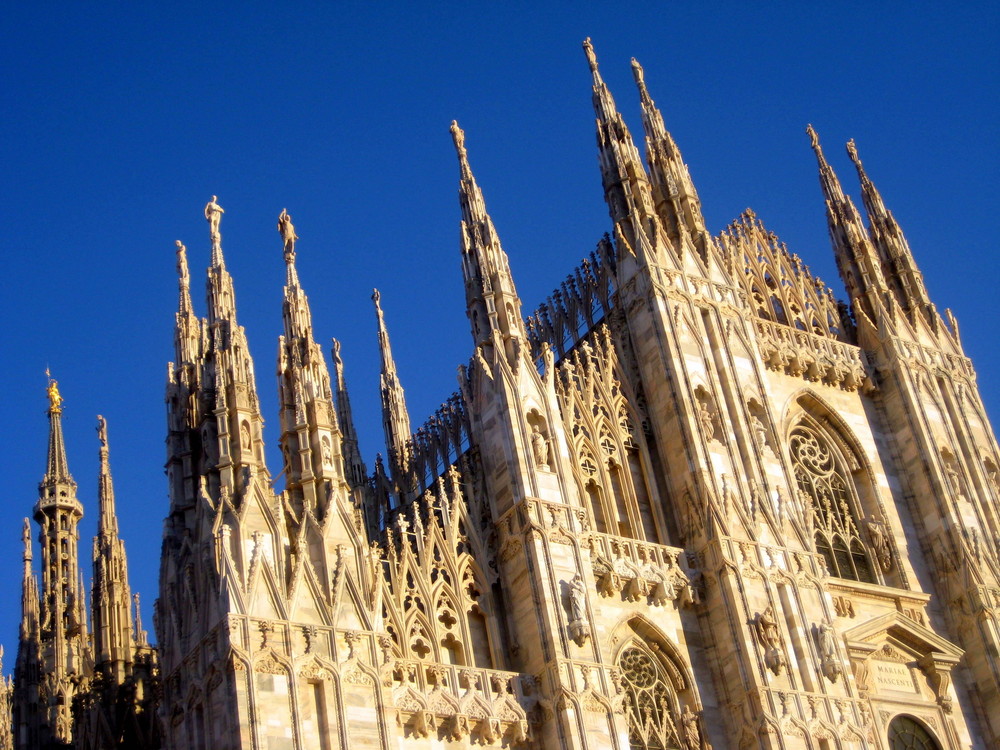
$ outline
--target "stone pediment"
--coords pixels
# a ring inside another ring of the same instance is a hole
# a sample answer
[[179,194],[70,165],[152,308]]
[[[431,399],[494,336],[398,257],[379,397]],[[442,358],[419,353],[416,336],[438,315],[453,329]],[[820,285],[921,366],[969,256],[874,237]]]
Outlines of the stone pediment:
[[[964,651],[946,639],[931,630],[899,612],[892,612],[885,615],[871,619],[845,632],[843,637],[852,652],[871,653],[881,649],[888,659],[892,654],[908,656],[917,659],[931,655],[936,659],[954,664],[962,657]],[[890,651],[886,652],[883,647],[890,644]]]
[[899,612],[892,612],[863,623],[844,633],[856,684],[862,695],[885,694],[887,698],[902,693],[925,695],[928,689],[936,702],[948,714],[952,709],[952,697],[950,691],[951,671],[964,654],[963,650],[941,636]]

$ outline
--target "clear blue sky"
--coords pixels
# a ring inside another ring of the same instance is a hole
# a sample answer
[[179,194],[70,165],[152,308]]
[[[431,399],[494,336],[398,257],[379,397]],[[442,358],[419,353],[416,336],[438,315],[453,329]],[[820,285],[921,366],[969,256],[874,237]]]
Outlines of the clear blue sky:
[[814,162],[803,127],[813,122],[847,190],[857,196],[857,184],[842,144],[853,136],[866,166],[905,230],[936,304],[954,309],[991,415],[1000,416],[995,324],[1000,274],[994,227],[998,191],[998,9],[990,4],[778,3],[764,9],[747,3],[665,4],[432,3],[187,4],[121,3],[106,5],[8,3],[0,13],[5,111],[0,121],[0,212],[4,226],[2,453],[6,470],[0,513],[0,551],[10,573],[0,581],[0,637],[12,668],[19,613],[20,519],[31,512],[46,459],[45,367],[60,380],[70,464],[87,512],[80,529],[85,571],[96,518],[97,413],[108,419],[114,477],[133,590],[141,591],[151,632],[165,496],[163,391],[176,303],[174,240],[187,243],[199,314],[209,245],[202,207],[213,193],[226,211],[222,227],[227,263],[235,278],[240,323],[247,327],[265,413],[270,469],[277,475],[275,360],[284,274],[276,217],[287,206],[298,230],[298,269],[312,304],[317,338],[340,337],[365,458],[370,467],[381,445],[372,288],[378,285],[415,428],[456,388],[455,368],[471,354],[458,257],[457,167],[447,125],[457,118],[528,312],[546,296],[610,227],[597,169],[589,75],[579,42],[592,35],[604,74],[634,134],[642,132],[629,58],[643,62],[649,87],[689,164],[714,233],[748,206],[839,293]]

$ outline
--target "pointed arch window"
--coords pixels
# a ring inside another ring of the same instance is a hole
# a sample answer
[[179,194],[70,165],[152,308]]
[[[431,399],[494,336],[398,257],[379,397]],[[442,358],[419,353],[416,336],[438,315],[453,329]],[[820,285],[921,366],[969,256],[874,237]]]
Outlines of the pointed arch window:
[[791,455],[798,489],[804,501],[808,498],[812,505],[813,528],[816,551],[823,555],[830,574],[836,577],[872,583],[876,582],[866,549],[859,532],[851,480],[841,458],[822,434],[802,423],[791,431],[789,442]]
[[625,696],[624,709],[629,731],[630,748],[634,750],[680,750],[683,746],[678,732],[677,713],[677,699],[666,672],[658,658],[637,642],[633,642],[621,652],[618,661]]

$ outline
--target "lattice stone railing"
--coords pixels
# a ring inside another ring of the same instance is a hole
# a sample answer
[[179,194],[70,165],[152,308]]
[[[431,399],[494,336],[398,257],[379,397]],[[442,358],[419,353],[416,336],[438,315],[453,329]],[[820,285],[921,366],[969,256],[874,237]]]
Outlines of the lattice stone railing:
[[621,592],[628,601],[648,600],[651,604],[662,605],[670,601],[678,601],[682,604],[695,604],[701,599],[699,572],[690,568],[683,549],[605,534],[593,532],[589,535],[589,543],[598,590],[605,596],[612,596]]
[[756,326],[758,347],[763,360],[770,369],[849,390],[856,390],[864,384],[867,378],[866,363],[861,349],[849,344],[760,318],[753,320]]
[[530,732],[528,712],[536,703],[534,678],[514,672],[397,658],[386,675],[384,685],[392,689],[392,702],[399,715],[399,723],[413,735],[421,737],[444,737],[454,740],[468,739],[483,744],[520,744],[528,741]]

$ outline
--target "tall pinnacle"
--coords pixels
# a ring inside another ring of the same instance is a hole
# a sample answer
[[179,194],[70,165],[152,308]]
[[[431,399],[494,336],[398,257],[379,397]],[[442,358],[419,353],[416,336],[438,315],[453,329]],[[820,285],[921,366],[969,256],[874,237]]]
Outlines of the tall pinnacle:
[[454,120],[450,128],[460,165],[459,201],[462,212],[461,235],[462,267],[466,293],[467,311],[473,330],[474,343],[478,346],[491,341],[495,331],[509,350],[508,357],[513,354],[510,338],[525,338],[526,334],[521,314],[521,306],[510,270],[508,259],[492,221],[486,209],[484,198],[470,167],[466,150],[464,132]]
[[383,313],[380,304],[380,292],[375,288],[372,295],[377,317],[377,329],[381,360],[380,387],[383,417],[383,426],[393,480],[400,486],[408,468],[407,446],[411,436],[410,423],[404,397],[404,392],[398,377]]
[[287,484],[295,504],[321,514],[329,495],[328,488],[323,484],[342,479],[341,438],[333,406],[329,372],[321,349],[314,339],[310,308],[306,294],[300,284],[295,264],[295,243],[298,237],[287,209],[278,216],[277,229],[282,238],[286,275],[283,304],[284,335],[279,338],[278,369],[282,452],[286,459]]
[[930,313],[932,305],[924,285],[923,278],[901,229],[891,212],[887,209],[879,192],[868,176],[858,155],[853,139],[847,143],[847,152],[855,166],[861,183],[863,201],[869,220],[869,235],[886,264],[889,277],[905,310],[921,309]]
[[31,530],[29,518],[24,518],[22,536],[23,548],[22,607],[22,618],[20,636],[22,643],[29,638],[34,638],[38,636],[39,618],[39,601],[37,580],[32,569],[32,549]]
[[852,201],[844,193],[836,175],[825,158],[816,131],[809,125],[807,131],[818,162],[821,187],[825,195],[828,226],[838,268],[850,299],[860,301],[863,311],[874,323],[877,319],[876,309],[884,306],[887,289],[882,269],[882,262],[870,241],[859,214]]
[[682,248],[690,242],[694,244],[703,258],[707,257],[709,239],[696,190],[680,151],[671,135],[666,129],[661,112],[656,106],[646,86],[643,67],[632,57],[633,74],[639,91],[646,142],[647,161],[657,213],[661,220],[668,235],[678,248]]
[[343,435],[342,447],[347,480],[353,489],[365,486],[367,482],[367,470],[360,453],[356,428],[353,419],[352,408],[344,374],[344,365],[341,355],[341,344],[335,337],[332,341],[332,354],[335,366],[336,388],[336,405],[338,422]]
[[110,468],[106,420],[98,415],[98,428],[100,469],[98,494],[99,500],[98,534],[94,537],[92,558],[93,576],[91,609],[93,624],[95,666],[116,684],[121,684],[130,672],[133,655],[133,646],[130,617],[130,593],[127,575],[127,564],[123,540],[119,539],[113,487]]
[[118,530],[114,492],[110,468],[107,432],[107,423],[103,416],[97,415],[98,425],[97,429],[100,444],[99,451],[100,468],[98,493],[99,505],[99,514],[98,527],[100,535],[117,536]]
[[627,126],[617,109],[613,98],[600,74],[592,43],[589,38],[584,41],[583,46],[592,75],[593,104],[596,117],[598,156],[605,196],[611,218],[615,225],[615,240],[626,252],[647,262],[657,259],[669,243],[656,214],[652,193],[643,163]]
[[205,206],[204,213],[209,225],[212,250],[208,282],[208,317],[211,325],[222,319],[235,323],[235,299],[232,278],[226,269],[221,243],[220,221],[224,210],[217,202],[217,196],[213,195],[211,199]]
[[63,401],[58,389],[58,383],[53,379],[49,378],[47,393],[49,401],[49,407],[48,411],[50,426],[46,473],[42,484],[54,484],[60,482],[71,484],[75,490],[75,483],[69,472],[61,421],[62,410],[61,406]]

